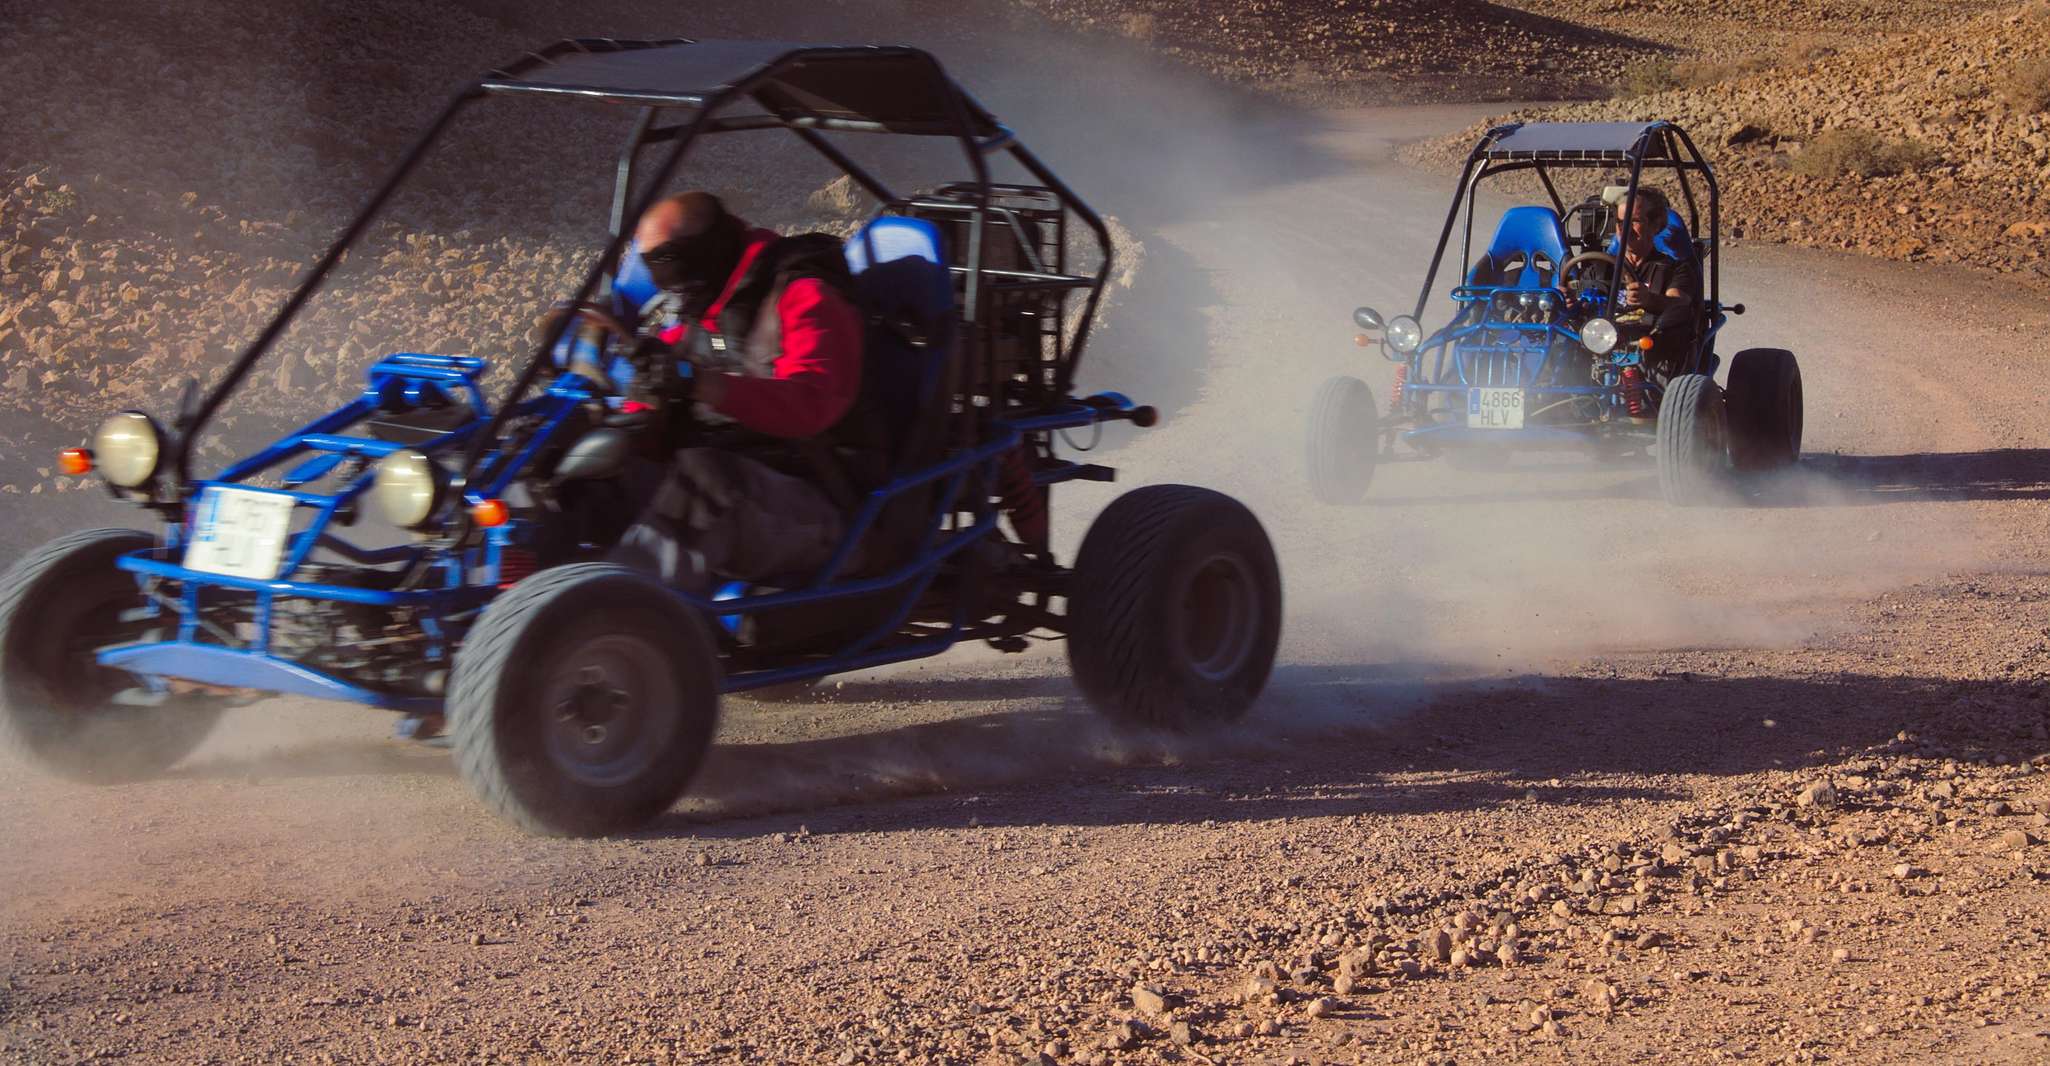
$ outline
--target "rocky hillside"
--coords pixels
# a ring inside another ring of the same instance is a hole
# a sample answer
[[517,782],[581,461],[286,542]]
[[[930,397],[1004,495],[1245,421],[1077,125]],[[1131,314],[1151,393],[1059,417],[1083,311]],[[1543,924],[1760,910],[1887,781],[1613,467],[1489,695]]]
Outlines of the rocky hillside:
[[[2018,276],[2034,284],[2050,283],[2044,239],[2050,232],[2050,34],[2050,5],[2009,3],[1960,21],[1870,45],[1749,71],[1729,69],[1730,76],[1602,102],[1510,113],[1502,119],[1611,120],[1675,119],[1691,130],[1718,165],[1725,191],[1724,221],[1730,236],[1856,251],[1900,260],[1963,263]],[[1412,159],[1428,165],[1451,166],[1479,132],[1478,128],[1412,150]]]

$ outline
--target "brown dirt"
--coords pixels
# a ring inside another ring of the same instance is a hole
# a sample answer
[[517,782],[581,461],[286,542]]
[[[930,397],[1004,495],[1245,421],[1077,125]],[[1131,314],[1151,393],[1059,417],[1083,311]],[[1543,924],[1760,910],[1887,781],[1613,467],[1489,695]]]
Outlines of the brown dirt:
[[[1393,161],[1394,146],[1474,122],[1472,108],[1248,114],[1170,83],[1185,112],[1182,153],[1114,167],[1057,134],[1047,158],[1118,189],[1148,250],[1102,382],[1141,366],[1183,401],[1162,429],[1107,442],[1128,479],[1212,483],[1250,501],[1280,546],[1291,606],[1282,669],[1244,728],[1195,741],[1118,734],[1087,714],[1053,653],[999,661],[985,651],[839,682],[809,706],[730,704],[717,749],[688,801],[642,836],[590,843],[528,839],[488,817],[463,790],[443,752],[383,740],[388,718],[348,708],[277,699],[235,713],[208,746],[165,779],[101,791],[63,785],[10,764],[0,789],[0,1060],[412,1062],[592,1059],[628,1062],[2041,1062],[2050,1051],[2050,843],[2050,628],[2049,494],[2037,391],[2020,387],[2049,354],[2050,313],[2010,285],[1955,267],[1877,263],[1813,249],[1739,246],[1724,284],[1751,307],[1728,343],[1794,346],[1809,386],[1808,456],[1799,473],[1756,507],[1680,512],[1659,505],[1646,467],[1537,463],[1472,475],[1421,464],[1384,469],[1367,508],[1317,507],[1299,482],[1302,411],[1325,374],[1387,375],[1350,346],[1345,307],[1407,303],[1447,191]],[[1086,486],[1063,502],[1063,544],[1121,486]],[[1972,375],[1899,323],[1903,306],[1976,357]],[[165,244],[166,287],[198,283]],[[46,448],[48,431],[11,420],[0,429]],[[0,510],[15,525],[30,509],[9,495]]]
[[[1971,17],[1939,20],[1931,28],[1869,40],[1841,39],[1836,52],[1752,52],[1772,60],[1758,69],[1724,68],[1728,75],[1699,85],[1615,100],[1556,108],[1527,108],[1488,120],[1601,121],[1668,119],[1681,123],[1710,156],[1724,185],[1724,230],[1734,238],[1847,250],[1901,261],[1973,264],[2038,288],[2050,287],[2050,268],[2045,259],[2050,213],[2044,178],[2050,171],[2050,117],[2018,105],[1998,89],[2013,69],[2050,66],[2050,6],[2005,3],[1972,5]],[[1874,177],[1800,173],[1803,152],[1830,130],[1868,131],[1885,141],[1926,145],[1929,161],[1905,172]],[[1457,165],[1485,126],[1414,149],[1411,159],[1441,169]]]

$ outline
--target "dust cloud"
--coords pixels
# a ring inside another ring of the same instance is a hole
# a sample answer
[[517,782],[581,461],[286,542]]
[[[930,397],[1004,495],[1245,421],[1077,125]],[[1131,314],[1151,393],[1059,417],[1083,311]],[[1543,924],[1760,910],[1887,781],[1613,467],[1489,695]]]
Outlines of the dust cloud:
[[[1050,35],[1007,11],[988,15],[1005,32],[965,35],[904,3],[887,29],[861,30],[933,47],[971,90],[1084,196],[1130,232],[1140,266],[1080,372],[1084,388],[1116,388],[1163,409],[1162,429],[1111,429],[1099,447],[1124,481],[1060,489],[1056,536],[1071,552],[1096,509],[1135,484],[1178,480],[1233,492],[1256,510],[1277,544],[1288,600],[1282,661],[1263,703],[1244,727],[1210,738],[1135,737],[1088,718],[1052,649],[1007,670],[965,651],[923,682],[913,668],[864,675],[804,715],[738,708],[684,817],[714,819],[923,791],[954,790],[1106,767],[1276,754],[1334,731],[1393,729],[1402,711],[1444,694],[1592,656],[1637,651],[1788,644],[1814,634],[1832,605],[1973,561],[1976,541],[1961,520],[1918,506],[1874,526],[1878,498],[1854,466],[1807,470],[1751,506],[1676,511],[1659,501],[1648,461],[1518,460],[1503,470],[1454,470],[1447,462],[1387,465],[1363,507],[1317,505],[1303,484],[1304,413],[1318,383],[1336,372],[1361,376],[1385,402],[1389,365],[1350,343],[1349,310],[1362,302],[1397,311],[1412,303],[1451,182],[1395,166],[1389,146],[1471,121],[1478,109],[1438,108],[1317,114],[1211,83],[1133,46]],[[316,382],[335,389],[359,375],[376,338],[357,335],[360,321],[397,329],[407,315],[351,316],[351,299],[380,290],[382,266],[480,265],[461,253],[496,246],[485,283],[542,300],[549,281],[571,277],[569,249],[597,239],[602,223],[557,204],[510,222],[531,201],[500,190],[531,179],[590,179],[610,165],[612,126],[595,157],[563,147],[591,130],[573,123],[486,187],[444,176],[429,186],[463,194],[419,209],[337,282],[344,345],[318,330],[294,340]],[[1739,256],[1725,274],[1726,289],[1757,310],[1731,327],[1725,354],[1750,343],[1793,346],[1809,371],[1811,453],[1869,447],[1840,356],[1845,347],[1893,345],[1876,317],[1809,315],[1815,287],[1799,267]],[[369,739],[265,725],[275,702],[244,711],[188,767],[195,776],[258,774],[267,760],[304,775],[389,776],[395,761],[369,752]],[[334,136],[264,161],[305,164],[282,180],[266,171],[259,204],[302,179],[310,197],[339,203],[335,177],[391,152],[393,136],[380,131],[376,150],[350,154]],[[735,151],[705,158],[690,180],[769,203],[818,188],[822,173],[774,189],[753,173],[787,157]],[[456,53],[593,31],[593,26],[534,8],[508,9]],[[737,4],[704,13],[715,30],[764,37],[808,25],[781,12]],[[338,61],[321,68],[304,105],[337,122],[349,109],[337,86],[366,68]],[[455,292],[428,293],[444,336],[465,343],[488,328]],[[383,101],[374,116],[411,131],[438,100]],[[505,144],[454,154],[449,168],[520,155]],[[650,33],[655,6],[621,5],[622,21]],[[226,193],[235,183],[205,169],[176,173]],[[1871,289],[1850,298],[1876,310],[1895,296]],[[194,86],[220,72],[185,72]]]

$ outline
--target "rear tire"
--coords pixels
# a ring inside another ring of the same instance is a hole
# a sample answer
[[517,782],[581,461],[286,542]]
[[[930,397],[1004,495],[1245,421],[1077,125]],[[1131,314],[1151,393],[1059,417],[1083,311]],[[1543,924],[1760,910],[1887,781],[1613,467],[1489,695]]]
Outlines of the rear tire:
[[1077,555],[1069,601],[1069,661],[1079,687],[1101,714],[1124,724],[1180,731],[1230,722],[1242,717],[1263,688],[1274,662],[1281,624],[1281,586],[1274,550],[1257,518],[1238,501],[1212,490],[1163,484],[1137,489],[1118,498],[1092,524]]
[[127,553],[156,547],[156,537],[133,529],[98,529],[64,536],[30,553],[0,577],[0,737],[31,764],[64,778],[95,783],[131,781],[157,775],[193,751],[208,736],[225,707],[216,697],[166,696],[152,707],[113,703],[118,692],[143,688],[136,676],[98,665],[93,652],[108,645],[151,639],[159,621],[121,621],[119,614],[146,604],[132,575],[115,567],[117,558]]
[[1727,401],[1732,465],[1739,472],[1764,472],[1782,468],[1798,462],[1804,427],[1804,403],[1801,374],[1795,356],[1788,350],[1760,348],[1741,351],[1733,359],[1728,379]]
[[1709,376],[1692,374],[1675,377],[1666,388],[1657,417],[1654,449],[1663,499],[1674,506],[1700,506],[1721,502],[1728,492],[1729,436],[1725,404],[1721,390]]
[[1321,502],[1337,505],[1357,504],[1363,499],[1373,479],[1379,451],[1378,411],[1370,386],[1354,377],[1340,376],[1327,380],[1315,394],[1308,423],[1308,472],[1313,495]]
[[456,656],[447,705],[457,763],[465,782],[496,812],[531,831],[548,835],[599,836],[635,829],[668,810],[683,794],[709,747],[717,722],[719,662],[701,618],[657,580],[624,567],[590,562],[553,568],[526,579],[491,604]]

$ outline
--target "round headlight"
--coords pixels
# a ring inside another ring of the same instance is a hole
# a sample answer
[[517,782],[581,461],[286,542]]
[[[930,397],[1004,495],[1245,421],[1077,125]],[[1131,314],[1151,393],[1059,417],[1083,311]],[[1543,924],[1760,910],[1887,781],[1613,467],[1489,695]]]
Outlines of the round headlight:
[[1546,293],[1537,297],[1537,306],[1540,312],[1547,314],[1551,313],[1556,305],[1552,294]]
[[1411,316],[1398,316],[1387,323],[1385,335],[1389,346],[1396,351],[1405,354],[1413,353],[1422,343],[1423,334],[1420,324]]
[[1618,332],[1614,322],[1601,318],[1590,319],[1580,330],[1580,341],[1587,350],[1596,355],[1606,355],[1615,349],[1618,339]]
[[156,474],[162,451],[162,435],[151,418],[139,412],[129,411],[115,415],[101,424],[93,437],[94,457],[99,469],[109,482],[122,488],[136,488],[148,482]]
[[1526,309],[1530,308],[1534,302],[1534,296],[1530,293],[1527,292],[1519,294],[1517,299],[1519,307]]
[[439,467],[426,455],[409,449],[393,452],[378,463],[371,492],[380,512],[389,522],[404,527],[415,527],[427,521],[438,509],[444,481]]

